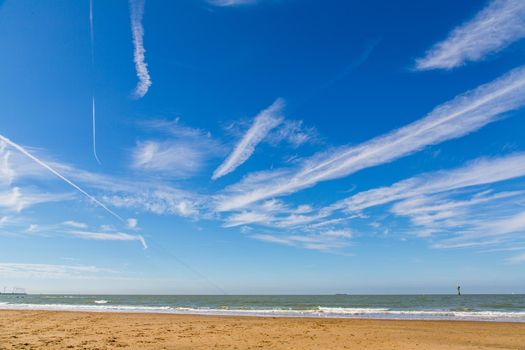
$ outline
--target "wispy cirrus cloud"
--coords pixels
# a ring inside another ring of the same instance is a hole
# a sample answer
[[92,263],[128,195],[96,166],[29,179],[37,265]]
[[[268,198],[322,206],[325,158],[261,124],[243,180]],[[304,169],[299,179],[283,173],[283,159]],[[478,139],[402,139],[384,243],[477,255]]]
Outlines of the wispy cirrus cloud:
[[11,168],[10,162],[11,152],[7,148],[7,144],[1,140],[0,145],[0,184],[4,183],[9,185],[11,184],[16,175],[15,171]]
[[[525,156],[522,152],[506,156],[476,159],[458,168],[427,173],[400,181],[390,186],[381,187],[361,192],[338,202],[324,209],[330,215],[335,215],[340,209],[347,215],[359,214],[375,207],[383,207],[392,204],[385,210],[396,218],[407,218],[409,224],[404,230],[420,237],[428,237],[434,240],[433,246],[437,248],[462,248],[469,247],[508,244],[520,238],[515,236],[516,230],[508,229],[520,219],[512,219],[522,208],[525,202],[525,191],[521,179],[525,177]],[[494,191],[494,186],[506,181],[505,191]]]
[[252,125],[235,147],[231,154],[226,159],[213,173],[212,179],[217,179],[232,172],[238,167],[251,157],[256,147],[267,135],[271,130],[279,125],[283,120],[283,116],[284,100],[278,98],[272,105],[261,112],[256,116]]
[[138,219],[134,218],[128,218],[127,221],[127,227],[131,229],[137,229],[138,227]]
[[174,178],[187,178],[198,174],[207,164],[210,159],[223,155],[225,150],[222,144],[214,139],[210,133],[199,129],[196,129],[181,125],[179,118],[172,121],[164,120],[156,120],[142,123],[143,126],[149,129],[167,134],[168,138],[143,141],[139,141],[132,151],[132,167],[136,169]]
[[37,164],[46,169],[51,173],[69,185],[89,199],[93,203],[105,210],[105,211],[121,221],[125,221],[121,217],[93,196],[80,187],[75,183],[66,177],[52,166],[46,162],[35,156],[31,153],[25,148],[2,135],[0,135],[0,141],[8,145],[24,155],[30,159]]
[[27,168],[15,170],[12,164],[21,164],[20,160],[11,152],[12,148],[4,141],[0,139],[0,208],[19,213],[23,210],[38,204],[66,201],[76,198],[73,193],[51,193],[42,191],[32,186],[18,186],[14,185],[20,176],[27,174]]
[[133,162],[132,164],[133,168],[156,173],[168,174],[172,177],[181,178],[189,177],[199,172],[204,166],[205,155],[194,144],[182,142],[168,141],[139,141],[134,149],[132,154]]
[[134,50],[134,61],[136,69],[136,73],[139,80],[135,89],[134,94],[135,98],[141,98],[145,96],[149,89],[152,83],[145,58],[145,51],[143,39],[144,37],[144,30],[142,22],[144,11],[145,0],[129,0],[130,11],[131,27]]
[[247,225],[256,225],[263,226],[275,229],[294,229],[299,228],[305,231],[309,231],[308,225],[314,222],[325,218],[329,213],[322,210],[319,212],[309,205],[290,206],[279,200],[273,199],[261,203],[260,205],[254,204],[247,209],[230,215],[224,218],[223,227],[235,227]]
[[23,189],[19,187],[15,186],[4,192],[0,192],[0,208],[5,208],[12,211],[19,212],[27,208],[38,204],[55,202],[59,202],[72,200],[76,197],[71,193],[49,193],[27,188]]
[[518,264],[525,263],[525,253],[523,253],[511,257],[507,259],[508,262],[512,264]]
[[79,238],[91,240],[112,241],[135,241],[140,242],[144,249],[148,248],[147,244],[143,236],[139,235],[131,235],[126,233],[118,232],[111,233],[103,232],[76,231],[70,231],[69,235]]
[[217,211],[237,210],[260,200],[288,194],[313,186],[319,182],[344,177],[363,169],[383,164],[414,153],[426,147],[466,135],[481,128],[487,124],[496,121],[502,114],[522,107],[525,102],[525,67],[520,67],[491,82],[458,96],[452,100],[437,107],[425,117],[406,126],[356,146],[339,148],[320,153],[302,162],[298,168],[280,169],[250,174],[238,183],[227,188],[217,199]]
[[514,247],[525,243],[525,238],[522,236],[525,231],[525,211],[523,211],[523,206],[515,206],[517,200],[524,201],[525,197],[523,193],[519,199],[514,198],[510,201],[493,203],[492,205],[483,207],[472,207],[469,212],[471,216],[466,215],[462,216],[463,220],[457,224],[450,227],[443,228],[439,231],[442,236],[433,246],[437,248],[462,248],[495,246],[500,247],[510,246]]
[[60,164],[60,169],[66,174],[77,181],[87,185],[92,188],[102,192],[101,201],[110,206],[125,209],[132,209],[136,211],[158,214],[171,214],[184,217],[197,218],[204,214],[206,198],[200,194],[189,190],[181,189],[156,178],[146,179],[141,175],[141,179],[121,177],[117,177],[86,171],[63,164]]
[[273,243],[280,244],[333,253],[340,253],[342,249],[351,245],[352,232],[343,218],[326,219],[331,213],[322,210],[318,210],[309,205],[303,205],[293,206],[276,199],[272,199],[259,204],[251,205],[249,209],[227,216],[224,220],[223,227],[230,228],[240,227],[240,231],[253,239]]
[[62,226],[63,225],[79,229],[83,229],[88,227],[88,225],[82,222],[78,222],[73,220],[68,220],[63,222],[62,221]]
[[[171,214],[186,217],[199,217],[204,209],[205,196],[187,189],[182,189],[175,186],[158,177],[149,177],[144,174],[138,176],[116,176],[87,171],[59,161],[45,161],[68,178],[93,192],[98,194],[102,203],[106,206],[158,214]],[[23,181],[31,181],[36,180],[40,182],[55,181],[54,173],[49,173],[36,163],[25,156],[13,153],[11,158],[13,162],[12,167],[16,169],[16,179]],[[26,189],[22,188],[23,195]],[[128,224],[127,220],[122,223]]]
[[259,0],[208,0],[208,3],[215,6],[222,7],[232,7],[242,5],[256,4]]
[[381,187],[358,193],[333,205],[331,209],[340,208],[348,212],[353,212],[411,197],[415,197],[458,189],[487,184],[508,180],[525,176],[525,154],[521,153],[517,153],[509,156],[490,158],[480,158],[456,169],[434,172],[413,177],[396,183],[390,186]]
[[186,192],[175,188],[158,186],[159,187],[148,190],[103,195],[102,199],[107,203],[118,208],[132,209],[161,215],[174,215],[191,218],[197,218],[203,215],[204,198],[196,194],[190,192]]
[[275,147],[279,146],[280,143],[285,142],[293,148],[297,148],[308,143],[313,144],[318,144],[321,142],[317,130],[312,127],[303,126],[303,121],[299,120],[283,120],[280,125],[269,132],[265,139],[269,144]]
[[[491,235],[501,229],[499,225],[520,210],[514,203],[525,199],[525,194],[524,190],[501,192],[488,191],[467,192],[463,191],[459,193],[451,192],[436,195],[413,197],[408,198],[394,204],[390,211],[399,217],[406,217],[415,228],[414,231],[417,236],[428,237],[437,235],[441,238],[446,238],[448,234],[455,237],[482,239],[489,231]],[[475,238],[470,234],[476,231]],[[499,220],[498,225],[493,224]]]
[[329,230],[313,234],[302,235],[290,234],[281,235],[269,234],[255,234],[250,237],[254,239],[266,242],[298,247],[326,252],[332,252],[349,246],[350,242],[349,239],[352,238],[352,232],[348,229],[344,229],[340,230]]
[[521,0],[493,0],[490,4],[469,21],[454,29],[445,40],[436,44],[427,52],[425,56],[416,60],[416,70],[451,69],[460,66],[470,61],[478,61],[490,54],[500,51],[514,42],[525,37],[525,2]]
[[31,263],[4,263],[0,263],[0,276],[4,277],[29,278],[81,278],[102,273],[114,273],[115,271],[110,269],[95,267],[97,266],[69,265],[39,264]]
[[[19,212],[25,208],[41,203],[71,200],[78,198],[72,193],[50,193],[42,192],[37,188],[28,188],[12,185],[12,181],[15,185],[19,180],[23,183],[36,180],[40,183],[48,182],[66,178],[71,182],[80,184],[91,192],[96,193],[105,207],[113,207],[141,212],[145,212],[163,215],[173,215],[190,218],[197,218],[207,214],[205,197],[192,191],[180,189],[158,178],[149,178],[144,174],[140,174],[139,179],[135,176],[114,176],[86,171],[57,161],[39,160],[61,175],[57,177],[55,173],[46,171],[39,162],[28,156],[18,152],[11,152],[12,148],[5,142],[5,147],[0,150],[0,159],[8,160],[0,165],[9,175],[8,181],[3,184],[0,178],[0,207],[12,212]],[[58,232],[64,232],[64,226],[80,229],[88,228],[85,224],[70,220],[66,220],[61,227],[57,226],[41,225],[41,231]],[[181,133],[185,135],[190,134],[201,137],[203,133],[190,128],[180,128],[176,125],[168,124],[173,128],[170,133]],[[18,232],[26,228],[28,223],[23,221],[3,233]],[[126,228],[133,228],[136,219],[122,221]],[[9,222],[13,222],[17,218],[9,217]],[[171,128],[162,128],[166,131]]]

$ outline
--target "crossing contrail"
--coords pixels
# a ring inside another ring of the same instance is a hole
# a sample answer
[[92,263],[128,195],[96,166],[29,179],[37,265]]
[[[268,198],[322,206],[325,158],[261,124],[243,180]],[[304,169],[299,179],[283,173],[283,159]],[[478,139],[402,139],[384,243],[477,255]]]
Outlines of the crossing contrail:
[[0,140],[4,142],[17,150],[40,165],[45,168],[59,178],[77,190],[97,205],[105,210],[110,214],[119,220],[125,222],[123,218],[114,212],[101,202],[77,185],[46,163],[33,155],[24,148],[6,137],[0,134]]

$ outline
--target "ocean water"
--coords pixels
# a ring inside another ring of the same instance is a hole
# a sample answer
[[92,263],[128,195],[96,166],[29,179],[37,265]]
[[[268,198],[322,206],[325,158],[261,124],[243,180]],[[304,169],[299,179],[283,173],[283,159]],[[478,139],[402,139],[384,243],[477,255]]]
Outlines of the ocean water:
[[525,322],[525,295],[339,295],[270,295],[237,296],[233,295],[217,296],[195,296],[173,295],[169,296],[149,295],[32,295],[18,296],[0,295],[0,309],[58,310],[108,312],[131,312],[185,314],[229,315],[287,317],[318,317],[443,320],[460,320]]

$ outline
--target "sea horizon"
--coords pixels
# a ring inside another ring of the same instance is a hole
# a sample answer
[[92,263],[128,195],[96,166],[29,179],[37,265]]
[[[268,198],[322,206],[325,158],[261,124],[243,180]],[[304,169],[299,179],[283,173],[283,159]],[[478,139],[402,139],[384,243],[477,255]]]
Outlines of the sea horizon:
[[122,294],[29,294],[25,295],[0,295],[0,309],[7,310],[75,311],[86,312],[149,313],[168,314],[226,316],[288,317],[309,318],[344,318],[430,320],[458,320],[508,322],[525,322],[525,294],[464,294],[460,296],[449,294],[406,294],[402,295],[386,294],[382,295],[374,294],[367,295],[361,294],[273,295],[164,295],[142,294],[138,295]]

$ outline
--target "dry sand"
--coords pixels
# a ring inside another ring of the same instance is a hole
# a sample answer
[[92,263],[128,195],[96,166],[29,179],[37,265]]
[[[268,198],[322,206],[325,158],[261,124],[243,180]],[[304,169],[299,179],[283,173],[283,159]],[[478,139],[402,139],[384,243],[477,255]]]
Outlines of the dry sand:
[[210,349],[423,349],[525,349],[525,324],[443,321],[403,321],[381,320],[316,319],[199,316],[144,314],[63,312],[39,311],[5,311],[0,311],[0,349]]

